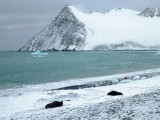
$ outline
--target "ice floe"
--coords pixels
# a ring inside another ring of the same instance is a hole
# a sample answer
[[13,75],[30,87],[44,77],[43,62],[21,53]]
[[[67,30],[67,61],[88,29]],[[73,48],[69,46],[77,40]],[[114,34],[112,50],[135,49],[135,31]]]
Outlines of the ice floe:
[[41,51],[37,50],[37,51],[32,53],[32,55],[35,55],[39,57],[42,57],[49,54],[47,53],[42,53]]

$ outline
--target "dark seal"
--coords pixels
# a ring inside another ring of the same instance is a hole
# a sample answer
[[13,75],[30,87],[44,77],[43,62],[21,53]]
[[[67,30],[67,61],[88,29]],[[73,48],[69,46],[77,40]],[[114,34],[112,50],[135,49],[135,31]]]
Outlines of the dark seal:
[[114,96],[123,95],[121,92],[113,91],[110,92],[106,95]]
[[55,101],[51,103],[46,105],[45,108],[45,109],[58,107],[63,106],[63,101],[59,102],[57,101]]

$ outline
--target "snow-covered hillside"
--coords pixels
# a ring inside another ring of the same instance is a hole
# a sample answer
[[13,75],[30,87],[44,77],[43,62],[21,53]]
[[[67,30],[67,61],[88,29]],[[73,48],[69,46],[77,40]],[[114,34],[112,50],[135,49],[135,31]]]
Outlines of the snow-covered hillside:
[[160,48],[160,8],[148,8],[140,12],[128,9],[118,8],[111,10],[104,14],[96,12],[89,14],[83,13],[78,10],[74,7],[70,6],[66,6],[58,15],[52,23],[51,23],[37,35],[30,40],[21,48],[20,47],[19,51],[51,50],[49,51],[58,50],[159,50]]

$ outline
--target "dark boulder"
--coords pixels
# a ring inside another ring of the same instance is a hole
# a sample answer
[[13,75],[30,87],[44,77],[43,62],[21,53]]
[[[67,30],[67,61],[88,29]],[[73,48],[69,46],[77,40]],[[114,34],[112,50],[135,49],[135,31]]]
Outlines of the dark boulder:
[[112,91],[107,94],[108,95],[112,96],[123,95],[121,92],[114,91]]
[[51,103],[46,105],[45,108],[45,109],[49,108],[53,108],[63,106],[63,101],[59,102],[57,101],[55,101]]

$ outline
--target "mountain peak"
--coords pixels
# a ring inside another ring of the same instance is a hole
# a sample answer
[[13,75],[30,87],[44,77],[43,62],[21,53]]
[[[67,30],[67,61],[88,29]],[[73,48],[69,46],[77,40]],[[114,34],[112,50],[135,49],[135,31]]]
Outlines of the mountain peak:
[[124,8],[115,8],[112,10],[117,11],[119,11],[123,9]]
[[147,8],[143,10],[139,15],[139,16],[150,17],[156,17],[154,16],[160,17],[160,8]]
[[85,42],[86,34],[87,34],[84,25],[85,27],[84,23],[80,22],[74,14],[70,7],[68,5],[64,7],[54,20],[44,29],[37,35],[35,36],[26,43],[23,47],[18,50],[21,51],[34,51],[38,50],[45,51],[50,50],[48,51],[59,50],[81,50],[83,47]]
[[[41,31],[26,43],[19,51],[34,51],[38,50],[43,51],[66,50],[159,50],[160,46],[160,40],[159,42],[160,37],[159,33],[160,29],[160,20],[153,16],[160,16],[160,8],[147,8],[139,14],[139,12],[133,10],[121,8],[114,9],[109,12],[105,14],[101,14],[97,12],[91,14],[87,14],[80,11],[74,7],[66,5],[60,12],[54,20]],[[148,21],[147,19],[143,19],[139,16],[154,17]]]

